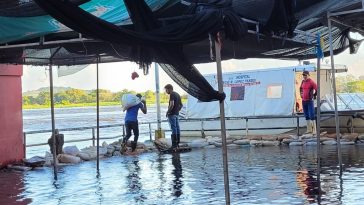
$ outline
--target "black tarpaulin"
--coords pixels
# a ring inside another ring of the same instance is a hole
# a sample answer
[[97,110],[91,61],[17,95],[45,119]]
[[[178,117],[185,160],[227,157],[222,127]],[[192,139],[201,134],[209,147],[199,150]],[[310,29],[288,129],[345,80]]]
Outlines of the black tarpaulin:
[[247,27],[233,11],[230,7],[226,8],[200,10],[194,17],[161,27],[157,20],[149,8],[143,0],[126,0],[124,1],[133,22],[133,30],[119,27],[98,18],[84,11],[77,6],[69,2],[62,2],[55,0],[36,0],[38,5],[59,21],[68,27],[83,34],[108,42],[131,47],[130,60],[137,62],[145,71],[152,61],[156,61],[162,64],[162,68],[185,90],[190,94],[202,101],[222,100],[223,96],[213,89],[193,65],[187,59],[184,55],[182,48],[183,45],[205,39],[209,33],[213,34],[224,30],[228,39],[237,40],[242,37],[247,31]]
[[[291,59],[308,59],[316,57],[315,52],[316,41],[311,39],[304,34],[290,36],[295,28],[305,33],[313,35],[320,33],[325,42],[324,52],[327,57],[329,50],[327,20],[326,15],[328,10],[334,12],[361,8],[361,0],[256,0],[252,1],[232,0],[185,0],[189,5],[178,0],[170,0],[159,8],[154,7],[153,14],[142,0],[140,5],[131,0],[128,8],[133,17],[133,24],[120,26],[105,22],[73,5],[85,2],[81,0],[55,1],[37,0],[49,6],[49,8],[42,9],[36,5],[33,0],[5,0],[0,2],[0,16],[16,22],[16,17],[41,15],[49,12],[61,19],[74,31],[64,31],[47,34],[40,33],[32,39],[20,35],[18,39],[2,40],[8,44],[0,45],[0,63],[14,63],[33,65],[64,65],[69,66],[95,63],[98,56],[101,63],[123,61],[134,61],[139,63],[142,68],[147,68],[151,61],[158,61],[166,71],[185,89],[195,90],[194,86],[201,90],[202,99],[205,91],[198,81],[190,81],[188,74],[182,71],[192,72],[194,68],[192,64],[212,62],[211,53],[211,43],[208,38],[208,34],[223,30],[229,38],[223,40],[222,59],[268,58]],[[335,55],[350,47],[351,54],[356,51],[361,42],[350,38],[350,33],[354,30],[347,26],[334,24],[333,31],[333,46]],[[342,15],[336,18],[342,22],[363,29],[363,11],[361,13]],[[238,18],[245,18],[258,22],[248,24],[249,31],[246,35],[246,23]],[[39,36],[44,36],[45,41],[51,44],[42,43]],[[21,32],[25,29],[19,25],[14,24]],[[77,40],[80,32],[85,39]],[[64,8],[65,4],[73,6],[73,8]],[[198,70],[194,75],[199,75]],[[91,0],[95,3],[99,0]],[[138,24],[137,18],[141,19]],[[47,57],[51,54],[52,59]],[[31,9],[35,8],[32,14]]]

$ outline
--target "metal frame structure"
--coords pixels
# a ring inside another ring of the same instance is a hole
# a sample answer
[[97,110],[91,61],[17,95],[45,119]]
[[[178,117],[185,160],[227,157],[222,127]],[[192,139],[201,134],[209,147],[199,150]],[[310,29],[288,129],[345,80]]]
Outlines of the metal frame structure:
[[[299,119],[304,117],[301,115],[294,115],[292,116],[277,116],[255,117],[243,117],[239,118],[233,117],[234,118],[228,117],[225,118],[226,121],[233,120],[239,120],[249,122],[249,120],[264,119],[288,119],[286,118],[297,119],[298,123],[293,127],[276,127],[254,128],[250,128],[247,122],[245,129],[243,128],[225,129],[228,131],[245,131],[244,133],[249,136],[249,130],[253,130],[282,129],[290,129],[298,131],[305,126],[299,125]],[[96,141],[96,136],[95,131],[97,128],[97,126],[87,126],[85,127],[63,128],[57,130],[62,131],[78,131],[91,130],[91,137],[74,140],[65,140],[65,143],[91,141],[94,146]],[[193,122],[200,123],[201,127],[196,129],[186,130],[185,129],[182,131],[201,131],[201,136],[205,135],[205,132],[214,131],[221,131],[221,129],[209,129],[205,127],[205,122],[213,121],[217,119],[214,118],[208,118],[204,119],[181,119],[180,122]],[[39,143],[26,145],[27,140],[26,139],[29,135],[49,133],[53,133],[51,129],[49,130],[38,130],[28,131],[23,133],[24,139],[24,147],[32,147],[39,146],[48,145],[48,143]],[[149,135],[151,141],[152,139],[152,130],[153,124],[159,124],[155,121],[151,121],[149,122],[140,122],[139,125],[148,125],[149,132],[140,132],[141,135]],[[100,125],[99,128],[102,129],[117,127],[121,127],[123,131],[125,124],[111,124],[109,125]],[[364,129],[364,127],[356,126],[351,124],[349,125],[340,127],[341,129],[345,128],[351,130],[352,132],[356,131],[353,129]],[[124,132],[120,135],[109,137],[100,137],[99,140],[114,139],[119,138],[125,136]],[[334,117],[334,113],[321,113],[321,117],[327,118]],[[353,117],[353,113],[339,113],[339,116],[346,116]],[[335,128],[335,126],[324,126],[320,128]],[[167,121],[163,119],[162,123],[166,123]],[[164,131],[172,131],[168,129]]]
[[[222,147],[223,163],[224,177],[225,199],[226,204],[230,205],[230,192],[228,167],[227,146],[226,134],[225,115],[224,100],[223,100],[219,102],[220,110],[220,117],[221,127]],[[219,93],[224,93],[223,86],[222,66],[221,63],[221,45],[218,39],[214,39],[215,50],[217,71],[218,89]]]
[[[22,43],[16,44],[18,43],[5,43],[7,44],[0,45],[0,49],[19,48],[31,48],[36,46],[51,45],[56,45],[72,43],[76,43],[97,42],[101,42],[101,41],[93,39],[88,38],[84,38],[80,33],[79,37],[65,40],[61,40],[45,41],[45,36],[43,36],[39,37],[39,42],[37,43]],[[292,38],[288,38],[280,36],[274,35],[271,36],[272,38],[279,39],[287,41],[291,41],[301,43],[314,45],[315,40],[315,36],[307,32],[296,29],[294,32],[296,37]],[[251,34],[257,35],[257,38],[259,42],[260,37],[264,37],[265,35],[261,33],[260,32],[260,28],[259,30],[260,23],[256,21],[244,18],[240,18],[245,22],[250,24],[254,24],[255,30],[248,30],[248,33]],[[173,20],[177,19],[177,18],[170,17],[171,18],[159,19],[163,21]],[[188,16],[181,16],[183,17],[178,17],[178,18],[179,19],[188,18]]]
[[329,38],[330,54],[332,74],[332,84],[334,99],[335,119],[337,142],[338,157],[339,163],[340,173],[342,173],[342,156],[341,149],[340,136],[339,121],[338,110],[337,101],[336,86],[336,82],[334,60],[334,56],[332,42],[333,44],[332,33],[332,24],[333,22],[341,25],[349,27],[350,29],[358,31],[364,33],[363,29],[357,28],[355,27],[340,21],[334,17],[349,14],[351,14],[364,12],[364,0],[362,0],[362,8],[360,9],[350,10],[338,12],[327,12],[327,19],[329,31]]
[[317,93],[317,118],[316,123],[317,129],[316,127],[317,145],[317,178],[319,193],[321,193],[321,182],[320,178],[321,168],[321,157],[320,159],[321,153],[320,135],[321,125],[321,111],[320,107],[321,97],[321,90],[320,86],[321,78],[321,59],[319,58],[317,58],[317,84],[318,88]]
[[99,160],[100,160],[99,153],[99,143],[100,139],[99,130],[100,125],[99,112],[99,79],[99,57],[97,57],[96,72],[96,81],[97,87],[96,91],[97,109],[97,128],[96,132],[97,142],[96,148],[97,146],[97,177],[101,176],[100,175]]
[[[362,2],[363,8],[359,9],[344,11],[333,13],[328,12],[327,16],[329,32],[330,47],[331,65],[332,70],[335,112],[336,129],[338,146],[338,152],[340,171],[342,171],[342,164],[339,127],[336,90],[335,75],[334,61],[332,43],[332,22],[347,26],[353,29],[364,33],[362,29],[351,26],[336,19],[333,17],[348,14],[362,12],[364,12],[364,0]],[[226,129],[225,124],[224,103],[220,101],[221,127],[223,154],[224,173],[225,193],[226,204],[230,204],[229,178],[228,167],[226,141]],[[78,38],[65,40],[45,41],[44,36],[40,37],[39,43],[7,44],[0,46],[0,49],[17,48],[30,48],[43,45],[57,45],[80,42],[100,42],[93,39],[84,38],[80,34]],[[292,39],[279,36],[272,36],[273,38],[280,39],[287,41],[293,41],[308,44],[315,45],[315,36],[306,32],[295,30],[296,37]],[[97,56],[97,66],[96,70],[97,74],[97,175],[99,176],[99,130],[99,68],[100,56]],[[52,62],[49,66],[50,83],[50,87],[51,106],[53,142],[54,143],[53,150],[55,153],[55,125],[54,112],[53,89],[53,83]],[[216,61],[217,67],[217,73],[219,84],[219,92],[223,92],[221,60],[221,45],[215,40]],[[256,34],[258,39],[264,35],[259,32],[259,22],[252,21],[247,19],[243,19],[245,22],[255,24],[256,30],[249,30],[248,33],[252,34]],[[319,176],[320,170],[320,147],[318,142],[317,150],[318,150],[317,156],[318,162],[318,181],[320,180]],[[57,164],[54,153],[54,175],[56,181],[57,179]],[[317,128],[317,132],[320,133],[321,126],[318,120]],[[159,93],[159,85],[156,80],[156,92]],[[318,67],[318,71],[320,71],[320,65],[319,59],[317,59]],[[321,117],[320,111],[318,108],[318,119]],[[156,79],[158,74],[157,63],[156,65]],[[320,78],[320,72],[318,74],[318,82]],[[160,123],[160,110],[158,120]],[[319,134],[318,135],[317,139],[319,143]],[[50,61],[51,63],[52,61],[51,56]],[[319,88],[318,92],[320,92]]]
[[[229,176],[228,169],[227,147],[226,140],[226,135],[225,114],[224,103],[223,100],[220,104],[220,113],[222,141],[222,153],[223,157],[224,177],[225,196],[226,204],[230,204]],[[42,45],[55,45],[71,43],[80,42],[82,43],[87,42],[99,42],[96,40],[83,38],[81,34],[77,39],[62,40],[52,41],[47,42],[44,40],[44,36],[40,37],[39,43],[18,44],[12,45],[6,45],[0,46],[0,49],[13,48],[21,47],[24,48],[37,46]],[[99,68],[100,56],[96,56],[97,61],[96,65],[97,81],[97,128],[96,133],[97,141],[96,145],[97,149],[97,177],[101,176],[100,175],[99,158],[99,138],[100,140],[99,131]],[[291,41],[308,44],[314,44],[314,40],[313,36],[301,31],[294,31],[298,35],[293,39],[287,38],[279,36],[272,36],[273,38]],[[221,44],[215,40],[216,63],[217,65],[217,74],[219,82],[219,92],[223,93],[222,73],[221,60]],[[259,22],[254,21],[247,19],[241,19],[248,23],[251,23],[255,25],[256,30],[248,30],[248,33],[252,34],[257,35],[258,42],[260,37],[265,36],[259,32]],[[159,75],[158,66],[156,62],[155,66],[156,84],[157,102],[159,98]],[[160,129],[160,108],[158,102],[157,109],[158,129]],[[56,163],[54,163],[54,176],[57,181],[57,170]],[[54,115],[53,110],[52,113],[52,122],[54,121]],[[55,109],[54,108],[54,104],[52,102],[51,110]],[[52,130],[55,130],[55,126],[52,124]],[[50,88],[53,89],[53,83]],[[51,97],[53,100],[53,91]]]
[[158,63],[155,63],[155,77],[156,91],[156,95],[157,111],[157,129],[160,130],[161,130],[161,116],[160,99],[160,87],[159,72],[159,68]]

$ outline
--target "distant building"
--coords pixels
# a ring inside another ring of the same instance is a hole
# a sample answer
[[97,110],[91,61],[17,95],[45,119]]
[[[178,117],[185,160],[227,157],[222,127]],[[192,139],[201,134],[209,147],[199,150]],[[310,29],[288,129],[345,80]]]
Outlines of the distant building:
[[362,76],[359,76],[359,80],[364,80],[364,75],[360,75]]

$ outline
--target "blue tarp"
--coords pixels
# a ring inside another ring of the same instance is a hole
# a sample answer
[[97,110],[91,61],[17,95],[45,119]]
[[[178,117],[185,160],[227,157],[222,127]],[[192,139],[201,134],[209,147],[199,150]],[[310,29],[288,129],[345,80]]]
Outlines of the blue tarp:
[[[0,17],[0,43],[6,43],[20,40],[24,40],[49,34],[53,33],[69,31],[71,30],[57,21],[49,15],[44,16],[28,17]],[[129,16],[123,1],[121,0],[92,0],[80,6],[84,10],[91,13],[100,18],[114,24],[119,25],[124,25],[130,23]],[[157,10],[167,3],[170,0],[144,0],[153,11]]]

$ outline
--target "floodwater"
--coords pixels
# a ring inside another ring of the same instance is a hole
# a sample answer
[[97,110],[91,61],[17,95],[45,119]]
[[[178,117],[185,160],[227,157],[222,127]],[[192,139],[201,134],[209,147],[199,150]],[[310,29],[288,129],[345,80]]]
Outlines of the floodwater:
[[[224,204],[224,189],[222,159],[221,149],[197,149],[188,153],[159,155],[155,153],[149,153],[138,156],[116,157],[101,160],[100,167],[100,178],[96,177],[96,162],[86,162],[76,165],[61,168],[57,181],[53,181],[53,172],[51,168],[43,168],[22,173],[4,171],[0,172],[0,204],[67,204],[71,205],[88,204]],[[343,166],[343,172],[340,173],[337,162],[336,146],[322,146],[322,160],[321,183],[322,195],[318,195],[318,189],[319,185],[316,180],[316,147],[248,147],[232,148],[228,150],[231,204],[359,204],[363,204],[364,178],[364,146],[342,146]]]
[[[33,204],[37,205],[46,204],[76,205],[81,204],[189,204],[225,204],[222,158],[221,148],[214,149],[195,149],[188,153],[160,155],[156,153],[147,153],[137,156],[112,157],[100,161],[100,176],[96,177],[96,161],[86,162],[76,165],[62,167],[58,173],[58,181],[53,181],[53,169],[46,167],[26,172],[19,172],[0,170],[0,205],[25,204]],[[277,147],[250,147],[228,148],[231,204],[351,204],[363,204],[364,198],[364,146],[360,145],[350,146],[342,146],[343,172],[339,171],[336,146],[322,146],[321,185],[317,181],[316,146],[292,147],[285,146]],[[61,128],[85,126],[94,126],[96,123],[95,108],[69,108],[65,109],[56,109],[56,128]],[[50,121],[49,110],[25,110],[24,115],[24,131],[50,129]],[[111,124],[122,123],[123,114],[119,107],[101,107],[101,124]],[[84,132],[65,132],[65,140],[88,138],[92,135],[89,130]],[[28,144],[46,142],[50,133],[29,135],[27,139]],[[28,148],[27,153],[28,157],[34,155],[43,156],[48,146]],[[140,114],[140,121],[153,121],[155,117],[155,107],[151,107],[147,115]],[[121,134],[120,128],[101,130],[101,136],[111,136]],[[76,144],[80,148],[85,145],[89,146],[92,142],[85,142]],[[141,131],[147,131],[148,127],[141,127]],[[319,195],[319,186],[322,190],[322,195]],[[140,138],[148,139],[148,134]],[[162,113],[166,112],[164,107]]]

